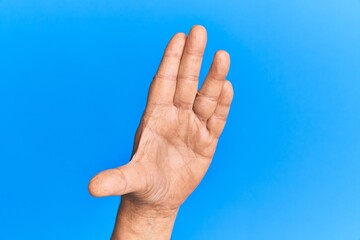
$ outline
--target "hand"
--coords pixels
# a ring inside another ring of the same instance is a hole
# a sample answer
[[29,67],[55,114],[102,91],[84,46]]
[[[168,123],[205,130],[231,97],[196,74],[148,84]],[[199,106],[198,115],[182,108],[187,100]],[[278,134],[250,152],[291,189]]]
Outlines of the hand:
[[228,53],[224,51],[219,51],[215,54],[214,59],[208,74],[199,92],[198,91],[198,79],[207,37],[205,28],[201,26],[194,26],[187,37],[184,33],[177,33],[170,41],[165,51],[162,61],[150,87],[147,105],[135,136],[133,155],[131,161],[123,166],[101,172],[90,181],[89,190],[93,196],[105,196],[122,195],[122,204],[124,209],[128,209],[143,217],[161,217],[174,216],[180,206],[193,191],[203,178],[212,160],[218,140],[223,129],[227,118],[233,96],[233,91],[231,83],[225,79],[229,69],[230,61]]

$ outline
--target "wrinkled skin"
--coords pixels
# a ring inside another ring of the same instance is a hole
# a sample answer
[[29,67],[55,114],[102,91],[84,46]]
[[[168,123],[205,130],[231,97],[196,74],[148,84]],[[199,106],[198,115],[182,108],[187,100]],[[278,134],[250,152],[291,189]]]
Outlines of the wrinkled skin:
[[229,69],[230,62],[229,55],[224,51],[218,51],[215,55],[212,65],[201,89],[198,92],[198,78],[206,42],[206,30],[200,26],[194,26],[187,37],[184,33],[177,33],[169,43],[165,51],[163,59],[150,87],[147,105],[136,133],[132,158],[130,162],[123,166],[101,172],[92,179],[89,185],[89,192],[95,196],[107,196],[122,195],[124,200],[131,201],[133,205],[143,208],[155,209],[165,214],[172,211],[176,211],[185,200],[193,191],[203,178],[213,158],[217,143],[226,121],[233,95],[233,90],[230,82],[225,79]]

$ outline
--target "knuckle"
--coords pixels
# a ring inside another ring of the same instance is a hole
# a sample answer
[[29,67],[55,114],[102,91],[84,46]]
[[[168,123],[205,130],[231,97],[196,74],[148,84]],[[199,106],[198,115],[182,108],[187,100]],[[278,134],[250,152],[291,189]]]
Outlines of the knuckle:
[[184,49],[184,53],[193,57],[198,58],[202,58],[203,56],[203,51],[196,46],[192,45],[194,44],[190,44]]
[[193,105],[194,104],[185,101],[181,99],[175,99],[174,102],[174,106],[176,106],[178,108],[184,109],[189,110],[187,109],[192,109]]
[[199,101],[204,101],[213,103],[217,103],[218,101],[218,97],[220,96],[210,95],[205,93],[199,92],[198,91],[197,97]]
[[195,73],[196,74],[192,73],[194,74],[181,74],[181,72],[178,76],[179,81],[185,81],[194,82],[198,81],[199,75]]
[[158,73],[154,76],[154,80],[167,81],[176,81],[177,76],[173,74],[168,74]]
[[222,121],[226,121],[227,117],[227,115],[228,114],[224,113],[215,112],[213,115],[213,117],[217,119]]

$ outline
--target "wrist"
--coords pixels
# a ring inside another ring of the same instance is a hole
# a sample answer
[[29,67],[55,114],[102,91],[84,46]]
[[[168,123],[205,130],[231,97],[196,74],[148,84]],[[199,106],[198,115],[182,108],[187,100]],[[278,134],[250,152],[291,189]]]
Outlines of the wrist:
[[178,210],[178,208],[174,209],[168,209],[161,207],[152,205],[137,203],[125,195],[122,197],[120,206],[118,212],[115,226],[112,237],[113,240],[120,240],[124,239],[129,240],[135,239],[150,240],[155,239],[157,240],[170,239],[172,231]]

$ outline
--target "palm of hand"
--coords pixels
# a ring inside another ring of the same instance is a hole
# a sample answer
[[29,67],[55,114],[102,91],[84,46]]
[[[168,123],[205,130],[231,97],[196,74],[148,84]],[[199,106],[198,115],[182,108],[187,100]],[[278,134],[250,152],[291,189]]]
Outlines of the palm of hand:
[[216,147],[218,139],[224,127],[232,98],[233,94],[231,84],[225,79],[229,66],[229,58],[227,52],[219,51],[215,56],[212,66],[200,92],[197,92],[197,85],[202,56],[206,42],[206,31],[201,27],[194,27],[187,38],[184,34],[176,34],[169,43],[158,71],[150,88],[147,106],[136,134],[132,160],[124,166],[99,173],[90,183],[89,189],[92,194],[96,196],[123,195],[137,204],[155,206],[165,209],[177,209],[202,180],[212,160]]
[[143,180],[147,189],[136,193],[137,198],[148,203],[167,204],[172,208],[178,207],[195,188],[203,177],[210,164],[216,145],[217,140],[208,130],[205,123],[198,118],[192,110],[184,110],[173,107],[161,107],[155,108],[147,117],[146,114],[137,133],[140,137],[136,153],[134,155],[132,163],[139,173],[139,179]]

